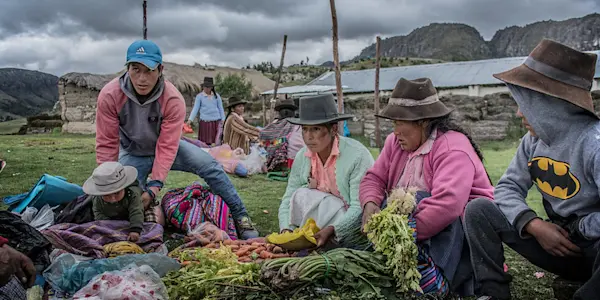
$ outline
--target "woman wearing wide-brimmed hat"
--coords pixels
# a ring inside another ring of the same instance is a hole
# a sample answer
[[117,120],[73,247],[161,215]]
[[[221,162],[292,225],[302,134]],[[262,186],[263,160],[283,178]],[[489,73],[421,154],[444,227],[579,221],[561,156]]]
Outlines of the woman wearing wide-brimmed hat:
[[245,154],[249,154],[251,141],[258,141],[259,129],[249,124],[245,121],[243,116],[245,109],[245,105],[247,101],[240,99],[234,96],[229,98],[227,107],[228,111],[227,117],[223,129],[223,143],[229,144],[232,149],[242,148]]
[[[416,188],[418,204],[412,216],[416,221],[417,242],[419,246],[428,244],[429,253],[435,262],[443,272],[444,277],[454,286],[462,282],[454,282],[463,248],[466,244],[460,221],[463,211],[468,201],[477,198],[493,199],[493,187],[482,162],[483,158],[479,149],[466,132],[450,120],[451,110],[441,102],[431,80],[427,78],[411,80],[401,78],[394,89],[387,105],[377,117],[393,120],[394,132],[387,137],[381,153],[372,168],[367,172],[360,185],[360,198],[363,208],[363,226],[372,215],[380,210],[388,193],[395,188]],[[424,291],[439,292],[440,285],[431,284],[423,286]]]
[[201,84],[202,92],[197,95],[195,99],[193,108],[186,124],[191,125],[198,114],[199,122],[198,139],[208,145],[220,145],[220,139],[222,132],[222,128],[225,116],[222,99],[215,89],[212,77],[205,77],[203,83]]
[[320,230],[315,236],[318,246],[363,247],[369,243],[360,232],[361,210],[358,194],[360,180],[374,161],[368,149],[358,141],[338,135],[338,122],[352,118],[352,115],[338,113],[334,99],[331,94],[300,98],[300,107],[299,118],[288,118],[289,123],[302,125],[302,135],[306,146],[297,153],[288,180],[288,184],[279,209],[279,217],[280,231],[291,230],[303,226],[310,217],[315,220]]
[[[279,113],[273,122],[262,129],[260,133],[259,138],[267,150],[267,166],[269,171],[280,166],[291,168],[292,163],[295,156],[300,149],[305,146],[302,136],[301,126],[289,122],[288,119],[294,117],[298,108],[292,99],[278,100],[274,109]],[[280,151],[280,149],[285,149],[285,151]]]

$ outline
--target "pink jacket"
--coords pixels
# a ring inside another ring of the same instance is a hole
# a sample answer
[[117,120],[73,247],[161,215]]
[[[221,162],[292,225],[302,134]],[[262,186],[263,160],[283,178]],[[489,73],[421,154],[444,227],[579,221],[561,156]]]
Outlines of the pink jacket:
[[[493,200],[493,193],[494,189],[481,162],[466,136],[457,132],[449,131],[445,133],[439,132],[431,150],[424,158],[423,170],[426,184],[432,196],[424,199],[418,204],[414,214],[417,225],[417,240],[426,240],[436,235],[462,215],[467,202],[476,198],[485,198]],[[391,133],[386,139],[383,149],[375,163],[367,172],[360,185],[359,196],[362,206],[371,201],[380,206],[387,195],[397,184],[408,159],[408,152],[402,150],[395,135]]]

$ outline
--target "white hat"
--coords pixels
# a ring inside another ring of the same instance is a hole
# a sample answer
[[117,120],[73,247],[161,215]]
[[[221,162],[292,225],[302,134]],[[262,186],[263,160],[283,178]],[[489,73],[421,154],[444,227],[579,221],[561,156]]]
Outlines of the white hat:
[[136,181],[138,172],[134,167],[128,166],[124,166],[118,162],[106,162],[103,163],[95,169],[91,177],[87,179],[83,186],[83,190],[86,194],[94,196],[100,196],[112,194],[118,192]]

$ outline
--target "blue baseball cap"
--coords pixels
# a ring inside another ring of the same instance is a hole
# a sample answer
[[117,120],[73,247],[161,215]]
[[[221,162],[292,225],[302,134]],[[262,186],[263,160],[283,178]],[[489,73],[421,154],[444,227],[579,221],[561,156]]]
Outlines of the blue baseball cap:
[[159,64],[162,64],[162,54],[159,46],[155,43],[149,40],[137,40],[128,47],[127,52],[126,65],[133,62],[141,63],[147,67],[152,70],[156,69]]

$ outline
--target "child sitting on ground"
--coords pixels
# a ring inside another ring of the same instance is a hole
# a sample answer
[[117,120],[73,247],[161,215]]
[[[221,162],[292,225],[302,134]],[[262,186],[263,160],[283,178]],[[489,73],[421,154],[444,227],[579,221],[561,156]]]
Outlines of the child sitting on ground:
[[128,237],[128,241],[135,242],[139,240],[143,225],[144,219],[144,209],[142,199],[142,189],[138,186],[137,177],[137,171],[134,167],[124,166],[117,162],[105,162],[96,168],[91,177],[83,184],[83,191],[87,194],[94,197],[92,200],[94,217],[95,220],[129,220],[130,224],[130,232]]

